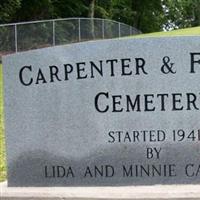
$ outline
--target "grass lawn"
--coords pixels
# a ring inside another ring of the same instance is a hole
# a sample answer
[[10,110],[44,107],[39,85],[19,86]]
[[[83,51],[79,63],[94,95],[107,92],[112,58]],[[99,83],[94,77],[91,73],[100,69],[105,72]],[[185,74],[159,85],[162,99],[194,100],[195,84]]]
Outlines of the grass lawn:
[[1,181],[5,180],[6,176],[6,170],[5,153],[5,144],[4,135],[3,118],[3,96],[2,91],[3,93],[2,82],[2,66],[0,63],[0,181]]
[[200,27],[195,27],[191,28],[188,28],[171,31],[165,32],[159,32],[144,34],[134,36],[130,36],[135,38],[152,37],[160,37],[175,36],[200,36]]
[[[6,179],[6,174],[5,149],[4,131],[3,122],[3,103],[2,84],[2,67],[0,64],[0,181],[2,181]],[[200,36],[200,27],[196,27],[194,28],[190,28],[167,32],[160,32],[147,34],[143,34],[136,36],[130,36],[136,38],[150,37],[154,37],[171,36],[182,36],[193,35]]]

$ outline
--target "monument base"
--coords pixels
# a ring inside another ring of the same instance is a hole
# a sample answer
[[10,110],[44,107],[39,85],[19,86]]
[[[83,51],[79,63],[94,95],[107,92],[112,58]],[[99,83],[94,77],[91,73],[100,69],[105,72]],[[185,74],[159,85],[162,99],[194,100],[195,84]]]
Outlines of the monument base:
[[1,200],[61,200],[59,199],[66,200],[101,200],[126,200],[130,199],[135,200],[178,200],[182,199],[183,200],[200,200],[200,185],[165,185],[143,186],[136,186],[114,187],[7,187],[7,182],[2,182],[4,183],[0,183],[1,193]]

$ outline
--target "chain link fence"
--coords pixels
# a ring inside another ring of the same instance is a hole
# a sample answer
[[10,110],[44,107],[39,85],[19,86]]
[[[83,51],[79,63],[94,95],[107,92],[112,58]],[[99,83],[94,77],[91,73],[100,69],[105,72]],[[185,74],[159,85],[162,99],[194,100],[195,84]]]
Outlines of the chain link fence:
[[127,36],[131,35],[140,34],[141,32],[135,28],[125,24],[111,20],[105,19],[93,18],[95,19],[87,18],[68,18],[66,19],[60,19],[37,21],[27,22],[11,24],[6,24],[0,25],[0,59],[2,55],[3,55],[27,50],[66,44],[84,41],[92,40],[107,39]]

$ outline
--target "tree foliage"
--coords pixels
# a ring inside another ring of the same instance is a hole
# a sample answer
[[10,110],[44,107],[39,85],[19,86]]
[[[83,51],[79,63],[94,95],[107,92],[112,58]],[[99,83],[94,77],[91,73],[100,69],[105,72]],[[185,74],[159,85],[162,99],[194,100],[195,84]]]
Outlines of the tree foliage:
[[117,0],[113,1],[115,2],[113,9],[113,18],[119,21],[121,21],[129,24],[145,32],[157,31],[161,29],[162,27],[164,12],[162,6],[162,1],[160,0],[150,0],[152,1],[146,0]]
[[180,28],[191,27],[200,25],[200,0],[164,0],[163,5],[164,3],[165,18],[166,16],[167,21],[164,25],[164,28],[167,30]]
[[27,0],[20,0],[20,6],[17,10],[14,17],[18,21],[23,21],[36,20],[52,18],[53,14],[53,7],[51,1],[52,0]]
[[10,22],[16,19],[14,17],[15,15],[17,10],[20,8],[21,4],[21,0],[0,0],[0,23],[5,23]]
[[200,0],[0,0],[0,23],[35,20],[56,18],[79,17],[88,17],[107,18],[122,22],[133,26],[139,29],[143,32],[147,32],[158,31],[163,29],[168,30],[179,28],[196,26],[200,25]]

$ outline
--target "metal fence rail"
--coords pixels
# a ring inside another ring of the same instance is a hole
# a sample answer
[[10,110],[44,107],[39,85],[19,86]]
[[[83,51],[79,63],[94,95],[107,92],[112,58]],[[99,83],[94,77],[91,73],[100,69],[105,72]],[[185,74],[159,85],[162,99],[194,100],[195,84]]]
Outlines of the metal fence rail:
[[91,40],[105,39],[114,38],[132,35],[136,34],[140,34],[141,32],[135,28],[125,24],[111,20],[106,19],[94,18],[68,18],[64,19],[58,19],[38,21],[25,22],[10,24],[4,24],[0,25],[0,57],[3,55],[27,50],[59,45],[72,43]]

